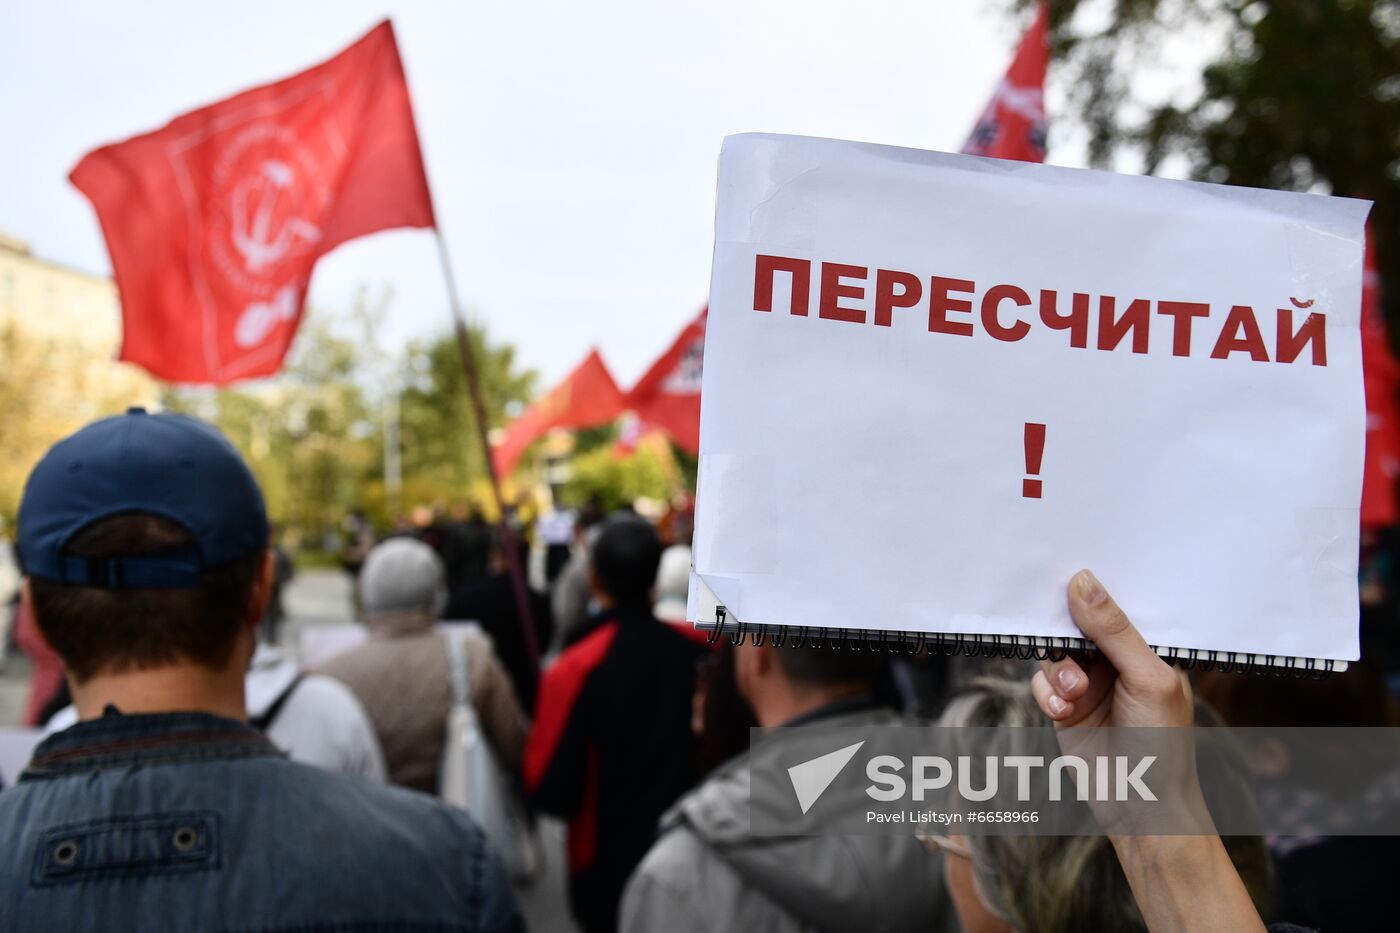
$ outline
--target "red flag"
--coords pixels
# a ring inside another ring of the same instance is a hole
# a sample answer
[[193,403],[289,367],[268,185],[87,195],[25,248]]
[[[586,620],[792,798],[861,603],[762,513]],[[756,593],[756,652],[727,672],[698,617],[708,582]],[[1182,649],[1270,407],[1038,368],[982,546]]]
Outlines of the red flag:
[[611,422],[623,411],[626,403],[596,348],[565,380],[533,404],[506,429],[504,439],[493,448],[492,455],[498,474],[504,476],[514,468],[530,444],[555,428],[581,429]]
[[71,181],[95,206],[108,246],[123,307],[124,337],[120,356],[169,381],[219,383],[277,372],[296,331],[315,260],[344,241],[391,227],[434,227],[434,218],[406,83],[390,23],[385,21],[339,55],[302,73],[177,117],[162,129],[90,152],[72,172]]
[[1361,523],[1368,527],[1388,527],[1400,520],[1400,508],[1397,504],[1396,482],[1400,472],[1400,412],[1397,408],[1396,396],[1400,386],[1400,367],[1391,351],[1384,321],[1380,313],[1379,280],[1371,239],[1368,235],[1365,255],[1362,315],[1362,359],[1367,415],[1367,429],[1361,505]]
[[628,395],[628,405],[646,427],[663,429],[679,446],[693,454],[699,454],[700,399],[707,307],[696,319],[686,326],[670,347],[652,366]]
[[1035,18],[1027,31],[1005,76],[977,123],[962,151],[967,154],[1032,162],[1043,162],[1046,154],[1046,120],[1043,91],[1048,61],[1048,4],[1043,0],[1038,6]]

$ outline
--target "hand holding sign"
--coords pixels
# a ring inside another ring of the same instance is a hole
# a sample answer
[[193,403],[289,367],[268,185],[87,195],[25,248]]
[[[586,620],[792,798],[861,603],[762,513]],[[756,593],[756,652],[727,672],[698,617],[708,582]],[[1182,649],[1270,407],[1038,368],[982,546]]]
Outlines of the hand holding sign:
[[[1215,830],[1196,771],[1190,732],[1195,723],[1189,680],[1158,658],[1125,614],[1091,572],[1079,572],[1068,586],[1068,604],[1075,623],[1100,652],[1086,666],[1071,658],[1043,664],[1032,680],[1032,691],[1042,712],[1055,722],[1062,749],[1094,763],[1103,761],[1096,752],[1111,750],[1120,732],[1097,743],[1096,727],[1151,727],[1150,731],[1181,737],[1163,765],[1175,766],[1157,795],[1164,805],[1185,815],[1171,817],[1171,826],[1199,826],[1199,833],[1177,835],[1146,835],[1130,832],[1111,832],[1113,844],[1149,928],[1260,930],[1264,928],[1249,894]],[[1133,813],[1115,812],[1115,802],[1095,800],[1091,805],[1106,830],[1118,819],[1131,823]]]
[[1082,661],[1071,656],[1054,662],[1044,661],[1032,681],[1032,691],[1041,709],[1059,727],[1085,726],[1190,728],[1194,721],[1190,688],[1184,673],[1168,666],[1152,650],[1122,610],[1089,570],[1079,572],[1068,586],[1068,606],[1077,627],[1096,647],[1099,653]]

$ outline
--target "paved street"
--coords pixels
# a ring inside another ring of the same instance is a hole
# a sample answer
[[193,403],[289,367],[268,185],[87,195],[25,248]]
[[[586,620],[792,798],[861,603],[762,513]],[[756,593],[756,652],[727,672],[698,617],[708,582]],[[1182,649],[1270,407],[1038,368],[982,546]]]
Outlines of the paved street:
[[28,666],[22,657],[8,656],[4,662],[3,670],[0,670],[0,726],[14,726],[19,724],[25,700],[28,680]]
[[288,584],[284,593],[284,605],[288,615],[279,639],[287,650],[295,653],[299,644],[301,632],[308,628],[329,624],[342,624],[353,620],[354,614],[351,597],[351,583],[349,575],[338,570],[321,569],[300,572]]

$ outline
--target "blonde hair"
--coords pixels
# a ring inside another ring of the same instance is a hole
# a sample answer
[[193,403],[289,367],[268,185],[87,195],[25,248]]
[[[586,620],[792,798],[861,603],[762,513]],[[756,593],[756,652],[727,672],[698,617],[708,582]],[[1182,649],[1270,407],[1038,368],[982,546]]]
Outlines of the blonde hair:
[[[1109,839],[1102,835],[1054,836],[972,835],[967,838],[978,893],[987,909],[1022,933],[1090,933],[1147,930]],[[1027,682],[982,677],[971,682],[948,706],[937,724],[943,727],[1043,727],[1049,724],[1036,705]],[[1224,837],[1224,845],[1261,912],[1269,906],[1270,864],[1265,843],[1260,837]],[[1232,790],[1247,793],[1249,776],[1243,759],[1231,762]],[[1219,718],[1207,707],[1197,704],[1197,725],[1219,725]],[[968,748],[959,751],[975,756],[989,750]]]

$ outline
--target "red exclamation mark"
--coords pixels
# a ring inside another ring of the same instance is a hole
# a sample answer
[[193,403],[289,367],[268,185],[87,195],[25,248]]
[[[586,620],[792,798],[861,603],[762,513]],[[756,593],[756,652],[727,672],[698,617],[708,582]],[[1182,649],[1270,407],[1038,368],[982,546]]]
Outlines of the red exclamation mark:
[[[1026,472],[1031,477],[1039,477],[1045,442],[1046,425],[1038,423],[1025,423],[1024,440]],[[1024,478],[1023,483],[1023,497],[1040,499],[1042,492],[1042,481],[1037,478]]]

